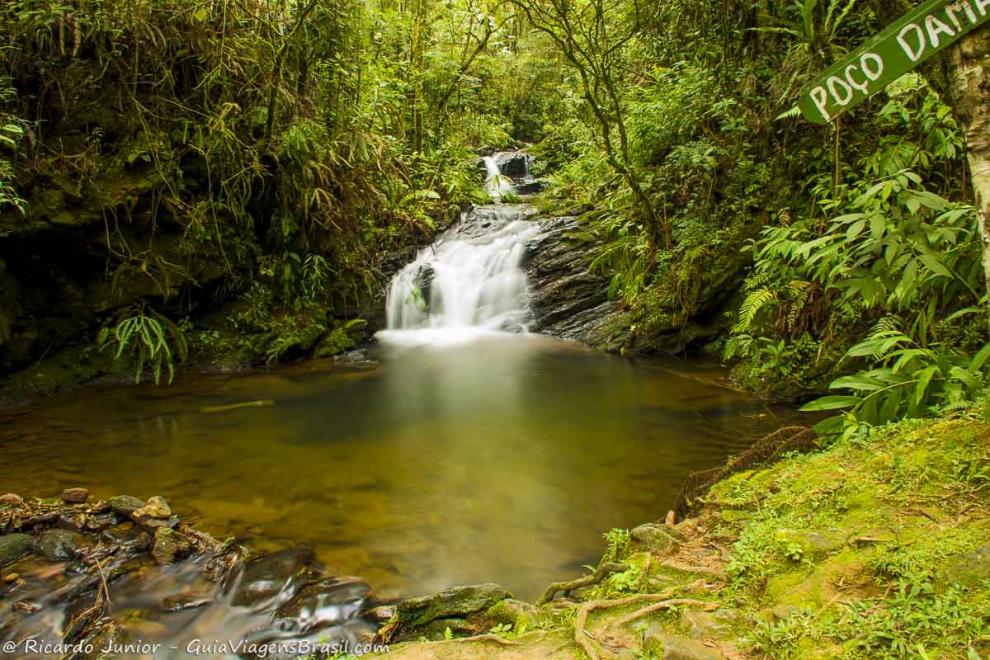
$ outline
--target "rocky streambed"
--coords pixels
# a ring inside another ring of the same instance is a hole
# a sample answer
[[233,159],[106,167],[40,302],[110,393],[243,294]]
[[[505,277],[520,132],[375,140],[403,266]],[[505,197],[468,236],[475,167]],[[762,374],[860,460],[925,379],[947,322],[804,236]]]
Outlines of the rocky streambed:
[[85,658],[144,655],[163,657],[189,655],[256,657],[332,657],[343,652],[360,655],[403,640],[477,634],[532,606],[514,600],[502,586],[487,584],[453,588],[424,597],[388,601],[375,598],[369,585],[357,578],[330,575],[307,548],[289,548],[269,554],[253,555],[231,541],[221,542],[179,518],[164,498],[113,497],[106,500],[91,499],[85,489],[73,488],[56,498],[24,498],[15,494],[0,495],[0,645],[6,657],[52,657]]

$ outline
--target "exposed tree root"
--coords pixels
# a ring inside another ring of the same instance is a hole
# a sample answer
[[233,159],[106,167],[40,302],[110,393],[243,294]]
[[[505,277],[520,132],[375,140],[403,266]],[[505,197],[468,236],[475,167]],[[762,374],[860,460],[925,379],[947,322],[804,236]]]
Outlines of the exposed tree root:
[[565,595],[572,591],[580,588],[598,584],[613,573],[621,572],[630,569],[629,564],[612,562],[603,564],[597,568],[593,574],[570,581],[558,582],[552,583],[543,595],[537,602],[538,605],[543,605],[553,600],[554,596],[559,592]]
[[672,599],[671,597],[679,591],[704,587],[704,580],[699,580],[692,583],[673,588],[663,593],[651,594],[639,594],[619,599],[590,601],[580,605],[575,621],[574,640],[592,660],[599,660],[600,656],[595,645],[591,640],[599,641],[586,628],[587,619],[592,611],[627,606],[644,602],[655,603],[619,620],[617,626],[657,610],[664,609],[680,605],[690,605],[711,606],[710,602],[688,599]]

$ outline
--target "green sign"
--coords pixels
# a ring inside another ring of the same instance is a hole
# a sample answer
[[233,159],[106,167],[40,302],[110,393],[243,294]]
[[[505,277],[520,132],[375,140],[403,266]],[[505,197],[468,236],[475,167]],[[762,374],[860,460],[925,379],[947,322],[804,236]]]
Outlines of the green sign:
[[799,106],[806,120],[822,124],[827,123],[845,111],[857,105],[952,44],[990,19],[990,0],[928,0],[843,60],[826,71],[817,82],[804,91],[799,101]]

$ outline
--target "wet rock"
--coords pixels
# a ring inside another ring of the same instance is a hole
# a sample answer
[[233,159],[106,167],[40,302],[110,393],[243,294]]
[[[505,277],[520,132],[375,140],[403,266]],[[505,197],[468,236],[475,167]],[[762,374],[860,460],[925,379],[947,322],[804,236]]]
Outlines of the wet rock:
[[630,531],[630,539],[635,543],[655,553],[663,555],[668,554],[676,550],[679,541],[663,527],[655,524],[644,524],[635,528]]
[[89,491],[84,488],[70,488],[63,490],[61,496],[61,500],[66,503],[71,504],[78,504],[85,503],[89,496]]
[[494,584],[482,584],[448,589],[434,594],[402,601],[397,604],[395,616],[379,632],[379,639],[388,642],[405,640],[419,636],[438,620],[462,619],[485,612],[495,604],[513,596],[504,587]]
[[24,500],[19,495],[12,493],[8,493],[0,496],[0,505],[7,505],[17,507],[24,506]]
[[530,158],[527,154],[520,152],[508,152],[497,154],[495,157],[500,173],[505,176],[512,177],[523,177],[528,175]]
[[665,660],[718,660],[724,657],[720,652],[707,646],[703,642],[678,635],[671,634],[665,631],[663,627],[658,624],[653,624],[644,634],[644,647],[661,654],[650,657],[659,657]]
[[580,228],[577,218],[571,217],[541,219],[541,234],[527,245],[526,265],[530,288],[530,304],[534,319],[532,330],[557,337],[592,344],[592,339],[618,310],[618,303],[609,299],[609,275],[591,272],[591,263],[599,250],[595,244],[580,237]]
[[537,194],[545,190],[547,186],[546,180],[527,178],[514,183],[515,192],[520,195],[528,195]]
[[146,503],[140,499],[135,497],[124,495],[111,497],[107,502],[113,512],[123,516],[129,517],[136,511],[144,507]]
[[949,560],[945,574],[946,578],[952,583],[958,584],[969,587],[975,587],[990,579],[990,541],[969,552],[960,554],[953,557]]
[[249,562],[245,565],[238,589],[232,600],[232,604],[242,606],[255,606],[264,604],[274,597],[282,595],[287,599],[291,597],[302,580],[302,575],[315,557],[310,549],[294,548],[267,555]]
[[91,516],[85,519],[84,528],[89,531],[102,531],[108,529],[114,525],[116,521],[114,514],[110,513],[105,514],[100,514]]
[[137,520],[155,519],[160,520],[168,519],[172,514],[171,508],[163,497],[159,496],[154,496],[149,499],[145,505],[133,511],[130,515]]
[[171,596],[164,598],[161,605],[161,610],[166,613],[183,611],[207,606],[213,602],[211,598],[192,594],[178,594],[180,595]]
[[370,591],[370,587],[362,581],[351,578],[331,578],[306,586],[291,600],[280,607],[276,612],[275,619],[276,626],[283,630],[301,632],[345,622],[359,613]]
[[432,292],[432,285],[436,275],[433,265],[428,264],[424,264],[417,272],[413,280],[413,282],[419,290],[423,304],[428,309],[430,303]]
[[31,552],[34,546],[34,540],[29,534],[17,533],[0,536],[0,566],[4,566],[17,560]]
[[47,560],[54,562],[72,560],[76,555],[82,538],[78,533],[63,529],[51,529],[43,532],[38,536],[35,542],[35,551]]
[[159,527],[155,530],[154,541],[151,551],[151,555],[157,564],[162,565],[170,564],[174,562],[179,554],[185,549],[178,535],[171,529],[167,527]]
[[380,605],[364,611],[360,614],[364,618],[377,623],[382,623],[386,622],[394,617],[396,613],[396,605]]

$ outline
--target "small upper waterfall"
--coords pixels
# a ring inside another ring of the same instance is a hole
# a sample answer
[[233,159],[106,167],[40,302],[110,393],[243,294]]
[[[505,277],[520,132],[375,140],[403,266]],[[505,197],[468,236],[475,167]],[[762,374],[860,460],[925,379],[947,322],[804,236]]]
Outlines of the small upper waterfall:
[[494,201],[500,201],[506,193],[510,193],[514,192],[514,186],[511,180],[502,174],[494,156],[486,156],[483,159],[486,170],[486,187],[489,194]]
[[441,237],[435,244],[420,251],[416,259],[393,278],[387,300],[387,324],[389,330],[452,330],[525,331],[530,318],[527,297],[527,278],[522,266],[526,243],[538,233],[538,225],[527,219],[533,209],[524,205],[490,205],[478,208],[464,215],[460,224]]

